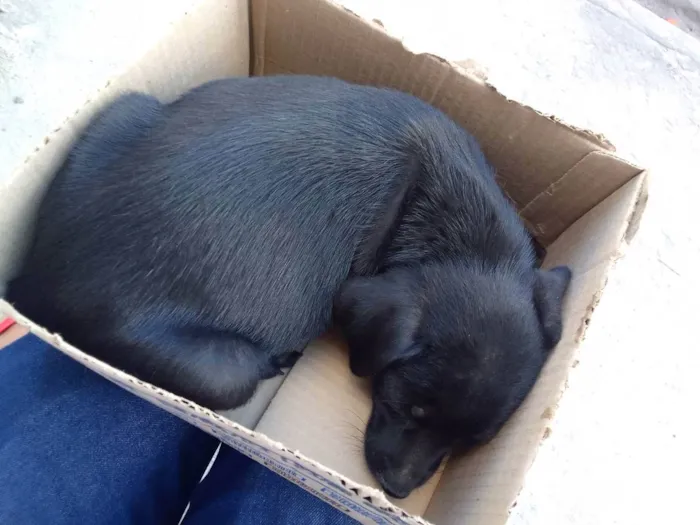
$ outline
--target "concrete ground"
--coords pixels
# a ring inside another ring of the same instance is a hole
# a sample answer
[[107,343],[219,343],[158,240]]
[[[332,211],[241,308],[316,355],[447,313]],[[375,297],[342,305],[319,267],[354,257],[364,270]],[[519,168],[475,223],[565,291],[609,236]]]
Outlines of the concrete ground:
[[[474,59],[482,65],[492,83],[507,95],[577,126],[605,133],[621,155],[651,170],[650,200],[636,238],[612,275],[582,348],[548,438],[544,441],[509,521],[511,525],[613,524],[636,525],[697,522],[697,474],[700,470],[698,403],[700,399],[700,352],[696,334],[700,309],[700,236],[696,227],[700,180],[700,42],[689,35],[696,31],[696,0],[639,1],[665,17],[668,9],[688,26],[674,27],[631,0],[494,0],[479,2],[380,0],[353,0],[346,3],[374,13],[387,26],[429,36],[412,44],[457,60]],[[168,16],[180,11],[187,1],[0,0],[0,127],[21,126],[30,132],[21,139],[6,140],[0,130],[0,184],[11,168],[8,161],[20,151],[31,152],[44,133],[82,103],[100,81],[131,59],[133,54],[167,25]],[[615,319],[615,323],[596,323],[596,317]]]
[[639,4],[683,30],[697,37],[700,37],[700,0],[636,0]]

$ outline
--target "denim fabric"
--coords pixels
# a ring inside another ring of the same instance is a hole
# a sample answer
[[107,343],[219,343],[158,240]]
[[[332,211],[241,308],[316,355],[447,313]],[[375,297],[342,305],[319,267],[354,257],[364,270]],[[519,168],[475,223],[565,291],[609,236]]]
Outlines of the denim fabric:
[[212,469],[201,485],[196,486],[219,442],[186,423],[115,386],[32,336],[27,336],[0,350],[0,525],[177,525],[190,497],[192,502],[185,525],[258,525],[263,524],[346,525],[355,521],[258,464],[227,447],[223,447]]
[[352,525],[358,522],[271,471],[228,447],[223,447],[210,472],[194,492],[190,508],[182,525],[250,525],[273,524],[298,525]]
[[120,389],[32,336],[27,336],[0,351],[0,524],[25,525],[173,525],[177,524],[218,443],[215,439],[171,415]]

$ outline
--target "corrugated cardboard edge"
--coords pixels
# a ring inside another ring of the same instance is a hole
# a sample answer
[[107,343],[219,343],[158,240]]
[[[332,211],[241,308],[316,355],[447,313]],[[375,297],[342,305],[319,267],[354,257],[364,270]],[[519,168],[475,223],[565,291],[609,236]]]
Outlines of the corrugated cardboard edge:
[[[585,339],[587,329],[593,314],[600,301],[605,288],[607,285],[610,275],[615,269],[616,265],[626,254],[627,248],[632,241],[637,231],[648,200],[648,185],[649,175],[647,171],[642,171],[638,176],[636,192],[636,199],[633,205],[630,209],[624,222],[623,232],[621,236],[617,251],[611,258],[608,267],[605,271],[604,278],[598,291],[593,298],[584,316],[581,321],[581,325],[575,342],[580,345]],[[561,392],[565,391],[566,385],[564,385]]]
[[[575,126],[554,115],[543,113],[528,105],[507,97],[492,83],[488,81],[486,76],[478,66],[471,67],[466,63],[458,63],[444,58],[436,54],[424,51],[411,45],[405,36],[392,31],[387,30],[380,18],[368,18],[354,11],[340,0],[326,0],[341,8],[348,13],[372,25],[389,36],[399,41],[406,50],[417,55],[426,55],[447,65],[461,74],[467,76],[475,82],[479,82],[501,95],[507,102],[516,104],[567,129],[602,149],[611,152],[615,152],[616,148],[603,134]],[[264,42],[260,49],[264,52]],[[255,66],[255,62],[251,59],[251,65]],[[260,71],[254,74],[262,74]]]
[[508,97],[500,91],[496,85],[488,81],[479,70],[454,62],[445,59],[437,55],[429,53],[422,53],[428,55],[439,61],[444,62],[464,76],[468,76],[476,82],[480,82],[485,86],[493,90],[503,97],[509,103],[516,104],[567,129],[598,147],[611,153],[616,151],[614,144],[601,133],[597,133],[591,130],[575,126],[552,114],[543,113],[531,106],[514,99]]
[[[528,202],[518,209],[518,213],[529,229],[536,234],[538,240],[545,246],[551,244],[567,229],[563,226],[574,224],[578,219],[590,211],[596,206],[586,206],[579,210],[574,202],[566,206],[557,206],[554,202],[561,197],[561,190],[566,195],[576,194],[574,188],[585,180],[590,192],[596,192],[600,203],[645,170],[606,151],[591,151]],[[586,177],[581,177],[581,170],[587,170],[595,172],[602,169],[596,164],[604,160],[607,162],[608,176],[597,180]],[[547,217],[541,209],[551,210]],[[539,211],[532,215],[533,208]]]
[[13,319],[36,336],[71,358],[129,392],[159,407],[210,434],[240,452],[315,495],[329,504],[363,523],[388,524],[392,523],[416,525],[430,525],[420,517],[410,515],[389,502],[381,491],[359,484],[325,467],[319,463],[269,438],[263,434],[244,427],[212,411],[136,378],[84,353],[62,339],[60,335],[48,331],[22,315],[4,300],[0,300],[0,314]]
[[[629,210],[622,227],[619,245],[617,250],[611,257],[598,290],[593,297],[580,321],[575,342],[577,346],[571,360],[571,367],[575,367],[580,350],[593,315],[602,297],[611,275],[615,270],[617,263],[624,258],[627,248],[636,234],[648,200],[649,173],[642,170],[637,177],[636,200]],[[552,398],[552,402],[543,415],[544,419],[550,420],[554,418],[560,402],[568,387],[568,380],[564,380],[556,395]],[[538,446],[533,452],[525,471],[524,480],[525,480],[544,442],[549,436],[551,432],[550,426],[546,426]],[[508,510],[508,516],[512,512],[522,491],[522,486]]]

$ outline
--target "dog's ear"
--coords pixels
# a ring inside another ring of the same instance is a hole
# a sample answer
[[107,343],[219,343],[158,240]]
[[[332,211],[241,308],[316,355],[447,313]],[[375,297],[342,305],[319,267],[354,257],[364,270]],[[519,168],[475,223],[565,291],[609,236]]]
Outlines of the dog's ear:
[[368,278],[363,277],[353,278],[345,282],[336,296],[334,307],[334,315],[337,325],[341,328],[349,346],[351,371],[357,376],[364,377],[375,375],[394,361],[411,357],[417,353],[418,349],[414,344],[414,336],[419,323],[420,311],[408,284],[395,276],[382,275]]
[[537,270],[534,294],[535,303],[543,335],[546,350],[551,350],[558,344],[562,334],[562,315],[563,301],[570,283],[572,275],[571,270],[565,266],[560,266],[549,270]]

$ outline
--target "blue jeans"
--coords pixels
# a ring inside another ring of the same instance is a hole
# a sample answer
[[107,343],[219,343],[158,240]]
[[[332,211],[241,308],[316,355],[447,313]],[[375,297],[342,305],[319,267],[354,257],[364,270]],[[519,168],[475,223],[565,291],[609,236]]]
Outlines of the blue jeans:
[[198,484],[218,444],[217,440],[169,414],[122,390],[30,335],[0,350],[0,523],[18,525],[177,525],[187,504],[191,501],[191,507],[184,521],[185,525],[281,523],[344,525],[355,521],[263,467],[227,447],[223,447],[209,475]]

